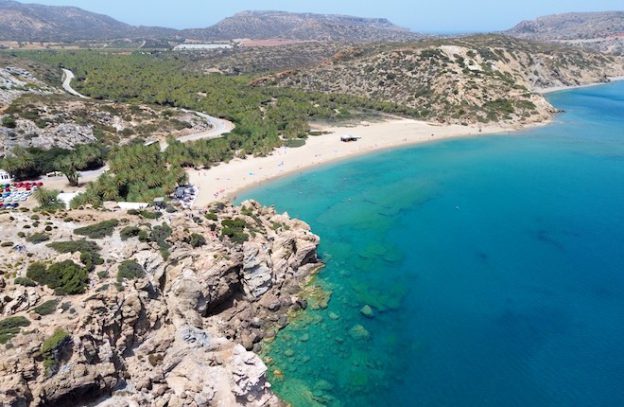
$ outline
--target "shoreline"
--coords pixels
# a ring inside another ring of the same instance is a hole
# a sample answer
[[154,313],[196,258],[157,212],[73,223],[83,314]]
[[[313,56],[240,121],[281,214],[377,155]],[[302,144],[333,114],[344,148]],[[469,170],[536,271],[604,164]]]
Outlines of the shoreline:
[[[265,157],[248,157],[244,159],[237,158],[227,163],[222,163],[209,169],[199,170],[192,169],[187,171],[190,183],[198,187],[199,192],[193,208],[202,207],[214,201],[235,199],[238,194],[271,181],[306,171],[313,168],[381,151],[450,139],[496,135],[510,135],[525,130],[550,124],[553,120],[523,125],[485,125],[481,126],[441,125],[410,119],[391,118],[385,121],[372,123],[362,122],[354,126],[313,125],[313,130],[326,132],[327,134],[308,137],[304,146],[297,148],[281,147]],[[340,137],[346,134],[362,137],[357,141],[348,143],[341,142]]]
[[560,86],[536,89],[535,91],[540,94],[545,95],[558,92],[577,89],[587,88],[596,86],[605,85],[611,84],[615,82],[624,81],[624,76],[619,76],[615,77],[608,77],[609,81],[605,82],[591,83],[582,85]]

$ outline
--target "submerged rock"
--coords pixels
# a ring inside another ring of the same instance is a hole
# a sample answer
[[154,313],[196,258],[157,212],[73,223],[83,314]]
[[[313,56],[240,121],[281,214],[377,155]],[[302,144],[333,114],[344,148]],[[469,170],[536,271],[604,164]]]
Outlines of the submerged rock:
[[368,305],[364,305],[360,310],[360,313],[364,316],[368,318],[373,318],[374,316],[374,312],[372,308]]
[[349,332],[350,336],[354,339],[359,340],[366,340],[370,338],[370,334],[363,325],[358,324],[354,326],[349,330]]

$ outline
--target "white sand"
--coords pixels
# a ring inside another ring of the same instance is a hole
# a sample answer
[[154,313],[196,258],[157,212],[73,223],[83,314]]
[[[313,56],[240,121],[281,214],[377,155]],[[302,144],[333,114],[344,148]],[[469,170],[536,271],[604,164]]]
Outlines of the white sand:
[[[393,119],[388,121],[370,124],[364,123],[354,127],[331,127],[317,128],[331,133],[320,136],[312,136],[307,139],[305,146],[298,148],[280,148],[267,157],[255,157],[244,159],[236,159],[228,163],[222,164],[207,170],[188,170],[190,182],[199,188],[199,196],[195,203],[196,207],[204,206],[212,201],[234,198],[236,194],[243,190],[260,184],[269,180],[299,172],[312,167],[338,160],[379,150],[405,145],[415,144],[457,137],[513,132],[521,127],[483,126],[435,125],[420,121],[405,119]],[[362,138],[356,142],[346,143],[340,141],[340,136],[347,134]]]

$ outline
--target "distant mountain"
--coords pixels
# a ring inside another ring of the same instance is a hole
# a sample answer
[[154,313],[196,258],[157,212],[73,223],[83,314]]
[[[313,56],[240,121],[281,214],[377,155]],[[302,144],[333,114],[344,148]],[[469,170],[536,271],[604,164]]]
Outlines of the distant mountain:
[[180,34],[184,37],[205,40],[227,40],[247,38],[252,39],[261,39],[274,38],[309,41],[371,42],[380,41],[400,41],[414,39],[420,36],[394,24],[386,19],[373,19],[348,16],[305,13],[293,13],[277,11],[245,11],[225,19],[213,26],[205,29],[199,29],[183,30]]
[[67,7],[49,6],[34,4],[26,4],[10,0],[0,0],[0,40],[57,42],[62,41],[91,40],[102,40],[124,38],[157,37],[175,36],[176,30],[154,27],[137,27],[126,24],[107,16],[90,12],[74,7]]
[[228,18],[209,28],[180,30],[157,27],[138,27],[123,23],[105,15],[90,12],[74,7],[64,7],[22,3],[11,0],[0,0],[0,40],[55,42],[69,42],[82,40],[99,41],[118,39],[140,39],[173,38],[207,41],[217,41],[247,38],[252,39],[280,39],[304,41],[331,41],[354,42],[397,41],[411,40],[420,36],[383,19],[370,19],[338,15],[327,15],[304,13],[300,14],[274,11],[250,11],[240,13]]
[[535,20],[523,21],[510,30],[506,34],[517,37],[544,41],[561,42],[595,50],[616,53],[624,53],[624,11],[613,11],[611,12],[571,13],[553,15],[541,17]]

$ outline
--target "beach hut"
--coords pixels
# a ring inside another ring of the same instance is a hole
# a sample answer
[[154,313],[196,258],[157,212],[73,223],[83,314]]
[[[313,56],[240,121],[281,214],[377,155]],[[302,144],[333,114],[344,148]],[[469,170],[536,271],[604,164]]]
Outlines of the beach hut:
[[14,181],[13,180],[10,174],[7,172],[1,169],[0,170],[0,184],[10,184]]

